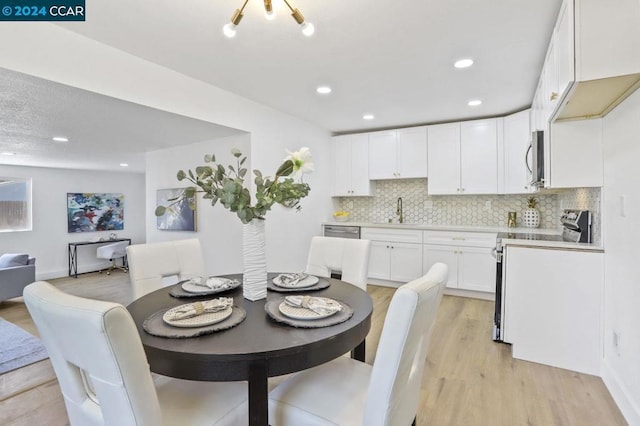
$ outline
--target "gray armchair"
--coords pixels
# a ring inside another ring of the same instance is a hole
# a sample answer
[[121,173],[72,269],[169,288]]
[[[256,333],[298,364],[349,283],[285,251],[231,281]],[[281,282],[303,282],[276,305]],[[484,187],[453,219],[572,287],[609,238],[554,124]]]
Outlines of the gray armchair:
[[36,259],[25,254],[5,254],[0,257],[0,302],[9,299],[22,296],[24,288],[35,281],[35,263]]

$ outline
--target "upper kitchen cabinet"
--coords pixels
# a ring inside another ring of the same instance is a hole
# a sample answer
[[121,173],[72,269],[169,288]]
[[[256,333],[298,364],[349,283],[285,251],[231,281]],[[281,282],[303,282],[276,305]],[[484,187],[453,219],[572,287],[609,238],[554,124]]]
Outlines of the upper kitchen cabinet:
[[430,195],[453,194],[496,194],[498,190],[498,123],[501,119],[489,119],[439,125],[428,127],[428,164],[429,174],[428,191]]
[[369,133],[369,178],[373,180],[411,178],[427,178],[427,127],[416,127],[386,131]]
[[504,154],[504,180],[503,193],[508,194],[519,194],[532,192],[537,189],[530,184],[531,180],[531,152],[529,149],[531,139],[530,122],[530,109],[504,117],[503,125],[503,147],[502,151]]
[[565,0],[561,7],[552,36],[534,102],[536,129],[545,130],[549,121],[603,117],[640,85],[640,26],[638,22],[640,7],[638,0],[617,0],[613,3],[600,0]]
[[332,138],[333,168],[334,177],[333,188],[333,196],[371,196],[373,191],[372,184],[369,179],[368,166],[369,151],[368,134],[354,134],[352,135],[337,136]]

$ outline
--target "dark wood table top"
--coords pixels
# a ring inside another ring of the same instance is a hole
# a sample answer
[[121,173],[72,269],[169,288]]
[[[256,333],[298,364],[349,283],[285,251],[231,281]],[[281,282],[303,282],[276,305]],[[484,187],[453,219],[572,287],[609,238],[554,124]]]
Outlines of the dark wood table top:
[[[336,325],[320,328],[296,328],[273,321],[264,310],[265,300],[252,302],[243,298],[241,288],[211,296],[202,296],[203,300],[221,296],[234,297],[234,303],[247,311],[247,317],[242,323],[230,329],[199,337],[183,339],[172,339],[151,336],[143,330],[142,325],[145,319],[157,311],[201,299],[180,299],[172,297],[168,294],[170,287],[157,290],[133,302],[127,307],[137,326],[152,372],[178,378],[205,381],[236,381],[248,379],[250,364],[257,362],[267,362],[267,376],[276,376],[306,369],[326,362],[350,351],[364,340],[369,331],[373,306],[371,297],[356,286],[331,278],[331,286],[324,290],[302,293],[317,296],[330,297],[344,302],[353,308],[354,314],[349,320]],[[267,300],[282,298],[288,294],[268,291]],[[226,277],[241,279],[241,275],[226,275]],[[277,274],[268,274],[270,279]]]

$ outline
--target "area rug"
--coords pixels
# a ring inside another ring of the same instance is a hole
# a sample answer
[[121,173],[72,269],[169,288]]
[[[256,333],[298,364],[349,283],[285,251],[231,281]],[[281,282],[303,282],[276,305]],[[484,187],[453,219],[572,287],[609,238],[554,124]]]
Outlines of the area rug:
[[42,360],[48,357],[46,350],[39,339],[25,331],[21,328],[1,318],[0,319],[0,374],[2,374]]

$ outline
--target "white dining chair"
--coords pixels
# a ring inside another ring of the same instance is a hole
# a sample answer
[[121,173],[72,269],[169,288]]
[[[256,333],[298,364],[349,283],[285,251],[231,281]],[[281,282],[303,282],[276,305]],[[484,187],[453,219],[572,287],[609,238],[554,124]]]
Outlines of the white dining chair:
[[341,280],[357,286],[366,291],[367,286],[370,246],[371,242],[367,240],[314,236],[311,241],[306,269],[305,273],[323,277],[330,277],[333,272],[341,273]]
[[448,272],[447,265],[436,262],[425,276],[401,286],[394,294],[387,313],[373,366],[342,356],[323,365],[289,376],[269,393],[269,422],[271,426],[306,425],[356,425],[379,426],[410,425],[416,416],[420,395],[420,388],[430,339]]
[[128,311],[120,304],[81,298],[64,293],[47,282],[40,281],[27,286],[24,291],[24,299],[53,365],[60,386],[71,425],[116,425],[120,426],[165,425],[244,425],[248,423],[246,407],[247,384],[242,382],[197,382],[157,376],[154,384],[138,331]]
[[195,239],[190,239],[144,244],[139,244],[128,246],[127,251],[133,295],[135,299],[163,287],[163,278],[177,276],[177,281],[205,275],[205,270],[200,241]]
[[[127,261],[127,256],[126,249],[129,244],[129,241],[122,241],[114,243],[99,246],[96,251],[96,257],[100,259],[106,259],[112,262],[106,273],[109,275],[114,269],[118,269],[124,272],[128,272]],[[117,265],[118,260],[122,261],[122,266]]]

